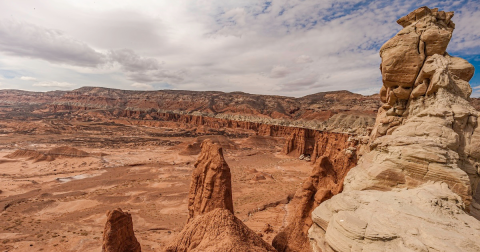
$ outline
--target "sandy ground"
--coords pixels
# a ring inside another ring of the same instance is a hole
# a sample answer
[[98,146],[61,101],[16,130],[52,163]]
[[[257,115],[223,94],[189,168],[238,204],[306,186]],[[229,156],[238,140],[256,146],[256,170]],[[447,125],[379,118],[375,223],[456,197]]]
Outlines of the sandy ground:
[[[197,140],[191,137],[166,137],[164,133],[172,129],[114,125],[83,122],[74,123],[51,120],[47,121],[24,122],[21,126],[13,121],[1,122],[0,150],[0,251],[101,251],[102,235],[107,211],[119,207],[132,214],[135,232],[143,251],[161,251],[163,245],[183,228],[188,213],[187,206],[190,177],[197,155],[180,155],[186,145]],[[232,138],[224,149],[225,158],[231,169],[235,213],[247,226],[260,233],[267,223],[273,226],[274,232],[262,236],[269,243],[285,223],[288,212],[288,199],[312,170],[309,163],[281,154],[284,139],[256,138]],[[36,162],[25,157],[17,158],[4,157],[21,148],[43,152],[58,146],[69,146],[90,153],[87,157],[58,156],[52,161]]]

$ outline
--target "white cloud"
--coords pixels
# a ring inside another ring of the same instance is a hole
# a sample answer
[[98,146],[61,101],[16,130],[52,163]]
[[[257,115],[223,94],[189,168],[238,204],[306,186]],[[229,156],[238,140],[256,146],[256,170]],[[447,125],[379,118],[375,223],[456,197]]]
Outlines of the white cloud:
[[37,79],[33,77],[23,76],[19,78],[22,80],[29,81],[36,81]]
[[20,22],[10,19],[0,19],[0,37],[3,37],[0,41],[0,51],[10,55],[14,55],[22,57],[39,58],[51,62],[68,64],[72,65],[94,67],[104,62],[104,55],[94,50],[90,46],[71,37],[59,30],[49,29],[25,22]]
[[[265,1],[251,0],[238,1],[232,0],[195,0],[159,1],[149,0],[127,1],[72,1],[52,0],[39,6],[35,0],[5,1],[0,10],[0,49],[0,70],[7,70],[15,76],[9,83],[25,89],[29,83],[21,83],[18,77],[27,73],[39,79],[53,78],[59,81],[80,85],[103,86],[118,88],[150,88],[146,86],[132,86],[131,82],[146,85],[165,83],[173,89],[240,91],[255,93],[301,96],[317,92],[343,89],[352,91],[367,92],[381,88],[378,51],[380,46],[402,28],[395,22],[398,18],[423,5],[456,12],[453,20],[457,26],[448,50],[456,55],[480,52],[480,9],[478,1],[465,0],[459,5],[457,1],[411,0],[400,1],[386,0],[363,1],[359,0],[332,0],[314,1],[292,0]],[[51,63],[40,64],[41,59]],[[31,6],[37,6],[35,11]]]
[[298,63],[302,64],[303,63],[309,63],[313,62],[313,60],[310,56],[306,55],[301,55],[295,59],[295,62]]
[[274,66],[270,72],[270,77],[273,78],[282,78],[288,75],[289,73],[289,69],[287,67],[283,66]]
[[41,82],[35,83],[31,86],[38,87],[55,87],[66,88],[75,86],[74,84],[66,82],[48,81],[45,81]]
[[148,90],[152,90],[154,89],[152,85],[148,84],[140,83],[135,83],[131,84],[131,86],[139,89]]

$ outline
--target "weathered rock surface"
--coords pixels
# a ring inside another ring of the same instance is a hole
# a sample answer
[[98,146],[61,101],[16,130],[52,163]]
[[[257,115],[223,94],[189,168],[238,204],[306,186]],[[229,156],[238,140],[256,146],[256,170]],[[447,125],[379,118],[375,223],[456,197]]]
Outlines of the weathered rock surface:
[[273,247],[267,243],[257,234],[252,230],[247,227],[244,223],[234,216],[232,197],[231,177],[230,170],[224,159],[221,145],[212,141],[211,139],[205,139],[201,145],[201,151],[192,174],[192,178],[189,196],[189,217],[186,225],[170,244],[166,246],[165,251],[169,252],[206,251],[212,252],[217,251],[276,251]]
[[354,153],[349,154],[345,153],[343,165],[333,166],[332,162],[327,156],[323,156],[316,160],[312,173],[304,182],[302,186],[296,193],[290,204],[294,207],[294,212],[288,216],[288,224],[285,229],[280,232],[274,239],[272,243],[275,248],[279,251],[283,251],[287,252],[294,251],[310,251],[310,244],[307,237],[308,231],[312,224],[311,212],[323,202],[329,199],[333,196],[341,192],[343,188],[343,181],[348,171],[356,164],[353,162],[348,162],[355,159]]
[[171,244],[167,246],[165,251],[169,252],[220,251],[242,252],[245,251],[275,251],[275,249],[249,228],[231,213],[229,210],[217,208],[203,215],[196,217],[188,223],[177,237],[173,240]]
[[308,230],[312,224],[310,214],[320,203],[341,192],[343,188],[343,181],[349,170],[357,164],[357,154],[358,140],[354,139],[351,135],[328,132],[321,132],[305,129],[296,129],[290,135],[284,148],[284,153],[291,153],[295,156],[309,156],[314,166],[312,173],[304,182],[302,186],[296,193],[290,204],[294,208],[294,212],[290,214],[287,220],[288,224],[273,240],[273,246],[279,251],[310,251],[310,246],[307,236]]
[[450,56],[445,52],[453,30],[452,13],[421,7],[398,21],[404,28],[381,48],[383,86],[380,92],[381,101],[385,103],[380,109],[370,139],[370,151],[362,156],[357,166],[351,169],[344,181],[344,191],[321,204],[313,213],[313,224],[309,233],[314,251],[368,251],[478,251],[480,247],[480,223],[468,214],[480,178],[478,169],[480,158],[478,154],[478,113],[467,100],[472,91],[468,82],[473,74],[473,66],[464,60]]
[[201,145],[201,151],[192,174],[192,178],[190,187],[188,208],[189,210],[189,217],[187,223],[197,216],[211,211],[217,208],[225,209],[233,213],[232,189],[231,184],[231,176],[230,169],[224,159],[221,145],[213,142],[211,139],[206,139]]
[[314,250],[326,252],[339,251],[480,251],[480,246],[478,239],[480,232],[480,222],[464,212],[464,206],[461,198],[450,190],[447,184],[438,182],[426,184],[412,190],[397,190],[386,192],[370,190],[345,192],[332,198],[313,211],[312,218],[315,223],[310,230],[310,236],[313,240]]
[[132,218],[130,214],[123,211],[119,208],[112,211],[107,211],[107,222],[106,222],[103,234],[103,241],[102,252],[141,252],[141,247],[134,234]]

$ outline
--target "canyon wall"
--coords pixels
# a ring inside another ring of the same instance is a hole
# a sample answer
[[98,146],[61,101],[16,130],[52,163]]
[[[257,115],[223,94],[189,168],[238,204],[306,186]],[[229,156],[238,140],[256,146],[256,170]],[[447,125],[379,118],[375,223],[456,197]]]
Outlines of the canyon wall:
[[[35,115],[50,113],[56,117],[86,121],[95,120],[111,122],[128,125],[175,128],[179,126],[196,127],[204,126],[215,130],[232,129],[235,135],[244,136],[251,134],[286,138],[286,143],[282,152],[298,157],[302,155],[311,157],[313,164],[318,157],[326,155],[331,159],[335,166],[345,166],[345,164],[338,161],[345,151],[355,152],[359,143],[354,134],[349,133],[333,132],[329,130],[306,128],[292,126],[289,120],[279,121],[268,116],[262,119],[248,117],[252,114],[227,116],[223,114],[210,116],[206,116],[196,112],[181,111],[173,112],[158,112],[158,105],[142,103],[139,107],[127,107],[128,101],[121,101],[126,97],[137,97],[128,93],[143,94],[142,92],[127,91],[93,88],[96,92],[81,92],[90,88],[84,88],[76,91],[66,92],[54,92],[40,93],[4,90],[0,92],[0,103],[23,105],[28,104],[33,107],[30,112]],[[352,124],[346,114],[336,114],[331,111],[326,111],[327,114],[331,115],[336,126],[343,124]],[[367,127],[370,123],[363,121],[365,123],[358,126],[359,131],[367,131]],[[339,122],[335,116],[343,116],[348,118]],[[327,103],[329,95],[325,94],[323,98],[327,97]],[[338,92],[345,95],[350,93]],[[334,103],[333,107],[340,107]],[[65,101],[71,99],[70,103]],[[153,106],[147,109],[149,105]],[[123,92],[127,93],[122,96]],[[240,120],[229,119],[235,118]]]
[[205,118],[225,119],[234,121],[251,122],[274,125],[288,126],[340,132],[364,133],[366,127],[373,127],[375,114],[380,104],[378,99],[372,99],[377,96],[364,96],[346,91],[327,92],[314,94],[299,98],[279,96],[257,95],[238,92],[227,93],[221,92],[203,92],[172,90],[150,91],[132,91],[93,87],[84,87],[73,91],[31,92],[16,90],[0,90],[0,106],[10,106],[21,104],[31,106],[48,107],[51,113],[70,111],[91,110],[99,110],[110,113],[110,116],[119,117],[126,114],[141,119],[151,113],[166,117],[160,114],[201,116]]

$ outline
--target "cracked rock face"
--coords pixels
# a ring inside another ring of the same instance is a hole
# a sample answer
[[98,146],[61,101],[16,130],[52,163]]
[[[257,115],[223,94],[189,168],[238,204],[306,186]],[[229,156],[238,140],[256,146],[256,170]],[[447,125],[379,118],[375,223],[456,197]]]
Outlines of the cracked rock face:
[[[477,126],[478,112],[467,102],[472,91],[468,82],[473,75],[474,67],[465,60],[451,56],[445,51],[455,26],[451,20],[453,13],[422,7],[397,21],[404,28],[394,37],[385,43],[380,50],[383,85],[379,95],[384,104],[379,110],[375,126],[370,137],[370,152],[363,155],[358,164],[346,176],[342,193],[323,203],[314,212],[314,224],[309,231],[314,249],[328,251],[426,251],[433,247],[437,251],[479,251],[480,241],[469,235],[480,236],[480,227],[477,220],[468,216],[471,206],[478,205],[471,200],[479,181],[479,147],[480,131]],[[412,236],[411,225],[425,230]],[[453,239],[446,239],[443,230],[448,230]],[[459,228],[447,229],[450,224]],[[399,199],[393,203],[391,197]],[[412,216],[406,216],[411,209]]]
[[141,247],[134,234],[132,218],[130,214],[123,211],[119,208],[112,211],[107,211],[107,221],[105,225],[103,236],[103,241],[102,252],[141,252]]
[[224,159],[223,154],[222,147],[218,144],[207,138],[201,145],[201,152],[195,164],[195,168],[192,174],[192,177],[189,194],[189,204],[188,202],[189,217],[187,223],[197,216],[209,212],[216,208],[226,209],[233,213],[232,189],[231,184],[231,176],[230,169]]

